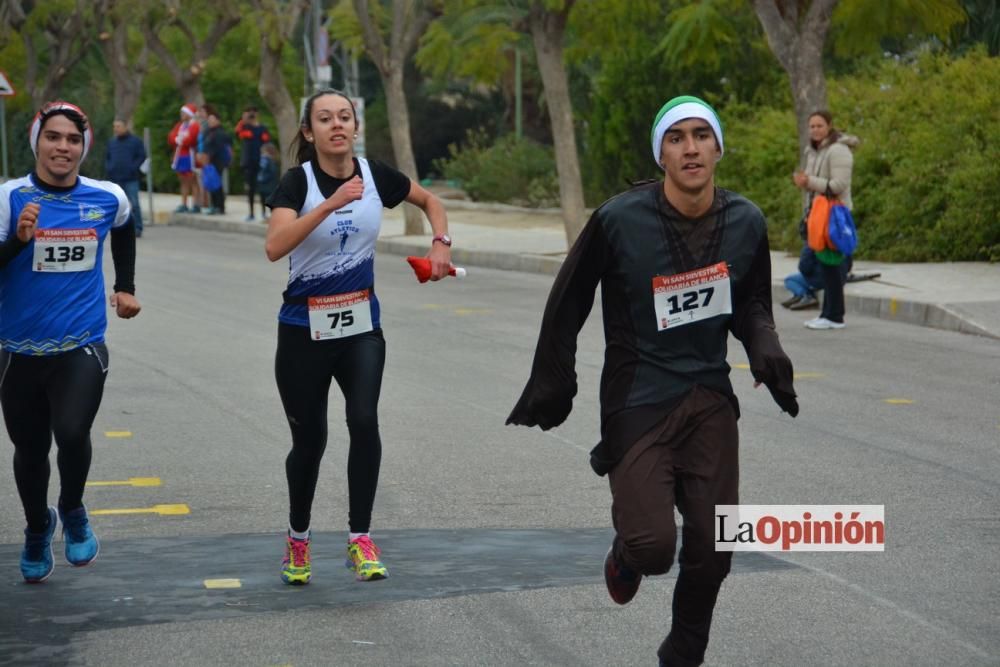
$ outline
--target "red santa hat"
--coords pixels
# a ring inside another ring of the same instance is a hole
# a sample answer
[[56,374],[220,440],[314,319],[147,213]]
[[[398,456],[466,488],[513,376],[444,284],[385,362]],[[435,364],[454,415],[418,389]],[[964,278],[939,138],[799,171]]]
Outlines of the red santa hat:
[[189,117],[194,117],[197,112],[197,106],[191,103],[187,103],[180,108],[180,112],[187,115]]
[[85,125],[83,133],[83,149],[81,161],[85,158],[92,144],[92,134],[89,121],[82,109],[75,105],[64,101],[54,101],[46,104],[35,116],[30,127],[29,143],[33,153],[37,158],[37,149],[41,128],[44,121],[60,110],[66,110],[74,112],[82,117]]

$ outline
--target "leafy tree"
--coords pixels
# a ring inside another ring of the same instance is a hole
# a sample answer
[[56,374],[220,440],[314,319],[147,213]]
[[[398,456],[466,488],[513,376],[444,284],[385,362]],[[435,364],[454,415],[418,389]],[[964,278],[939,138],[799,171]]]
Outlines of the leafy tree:
[[962,49],[981,43],[985,46],[989,55],[993,57],[1000,55],[1000,7],[996,0],[964,0],[962,4],[969,20],[956,30],[954,39]]
[[[260,71],[257,89],[274,116],[277,124],[280,145],[285,149],[281,152],[286,156],[299,128],[298,113],[282,72],[282,58],[307,4],[301,0],[252,0],[260,33]],[[287,164],[283,158],[282,164]]]
[[[982,45],[959,59],[943,53],[924,53],[912,60],[887,58],[871,71],[831,79],[831,108],[836,126],[862,138],[856,151],[851,190],[860,239],[860,257],[893,261],[942,261],[975,260],[1000,261],[1000,200],[995,191],[1000,178],[1000,161],[995,160],[995,146],[1000,143],[1000,59],[988,57]],[[801,195],[789,177],[796,164],[793,113],[767,106],[730,105],[727,116],[727,156],[719,163],[719,182],[745,194],[759,204],[768,218],[773,245],[796,251],[802,246],[796,230],[801,213]]]
[[[568,243],[575,241],[585,222],[582,181],[576,139],[574,115],[564,51],[568,22],[576,0],[511,0],[506,3],[487,0],[459,0],[445,4],[445,19],[436,31],[429,32],[421,62],[438,76],[448,70],[479,81],[488,80],[491,85],[496,81],[488,77],[506,71],[507,58],[498,56],[522,44],[526,35],[530,35],[550,121],[559,183],[561,207]],[[451,45],[471,47],[450,58],[445,52]],[[436,53],[444,58],[435,65],[428,64]],[[495,53],[492,64],[488,56]]]
[[944,37],[958,23],[965,19],[964,13],[956,0],[885,0],[878,2],[863,0],[752,0],[774,55],[789,75],[797,121],[800,149],[804,149],[808,141],[808,117],[814,110],[828,108],[826,82],[823,66],[823,51],[836,8],[840,2],[838,17],[844,27],[838,47],[849,52],[858,52],[876,46],[881,37],[902,34],[915,30]]
[[149,57],[148,44],[139,31],[133,27],[141,20],[148,3],[120,0],[100,0],[99,10],[106,19],[105,29],[98,36],[101,54],[114,82],[114,112],[129,124],[139,101],[143,79],[148,69]]
[[[204,3],[193,0],[160,0],[151,7],[146,19],[142,24],[142,30],[149,47],[170,74],[177,89],[185,101],[200,105],[205,102],[200,80],[208,60],[224,36],[241,21],[241,12],[237,0],[217,0],[207,9]],[[171,28],[179,32],[184,40],[170,40],[173,50],[161,36]]]
[[[255,20],[244,20],[223,38],[205,63],[199,78],[205,101],[215,107],[224,126],[231,133],[244,107],[251,104],[258,106],[260,121],[273,131],[278,129],[278,123],[258,91],[261,34]],[[149,127],[151,131],[151,154],[154,165],[154,184],[157,189],[170,190],[177,187],[177,179],[170,169],[171,152],[166,143],[166,135],[178,118],[178,109],[185,100],[181,98],[172,76],[157,58],[151,58],[149,71],[144,79],[142,96],[136,110],[134,123],[137,128]],[[301,81],[302,67],[291,58],[282,58],[282,77],[287,81]],[[171,30],[163,33],[164,42],[172,52],[181,53],[186,39],[179,31]],[[230,192],[241,192],[243,188],[241,169],[231,168],[229,172]],[[233,147],[239,151],[238,141]]]
[[[480,0],[449,0],[444,3],[442,15],[429,26],[413,59],[417,67],[441,88],[453,88],[456,84],[463,85],[467,93],[480,88],[499,91],[504,100],[504,114],[511,129],[528,124],[528,133],[547,139],[550,133],[545,124],[536,126],[542,115],[539,105],[530,103],[541,98],[541,83],[538,78],[530,36],[521,26],[524,12],[508,4],[485,3]],[[520,91],[516,79],[517,61],[522,58]],[[516,117],[517,99],[521,99],[521,118]],[[525,109],[525,94],[530,109]]]
[[585,103],[577,107],[584,122],[585,168],[588,199],[597,202],[621,190],[627,183],[644,178],[663,177],[653,158],[650,146],[650,128],[656,112],[667,99],[680,94],[695,94],[714,104],[727,124],[727,106],[739,102],[759,104],[791,104],[781,71],[770,52],[752,8],[742,0],[727,0],[707,8],[704,3],[687,1],[635,0],[627,4],[611,0],[594,0],[577,6],[572,23],[574,39],[567,56],[589,79]]
[[[343,41],[348,46],[361,47],[379,71],[386,97],[389,127],[397,168],[412,179],[418,179],[412,143],[409,114],[404,86],[405,61],[412,55],[420,38],[434,17],[431,5],[423,0],[392,0],[389,9],[378,1],[371,3],[366,0],[355,0],[348,6],[345,0],[341,4],[337,16],[342,20],[334,20],[333,36]],[[414,207],[406,205],[404,209],[404,234],[419,235],[426,232],[422,215]],[[359,34],[361,38],[360,45],[354,36]]]
[[43,3],[37,3],[30,0],[5,0],[0,5],[0,38],[7,41],[15,34],[20,36],[24,50],[24,89],[30,92],[33,107],[38,108],[46,101],[58,97],[61,86],[75,65],[81,61],[94,41],[103,17],[94,5],[83,0],[49,0]]

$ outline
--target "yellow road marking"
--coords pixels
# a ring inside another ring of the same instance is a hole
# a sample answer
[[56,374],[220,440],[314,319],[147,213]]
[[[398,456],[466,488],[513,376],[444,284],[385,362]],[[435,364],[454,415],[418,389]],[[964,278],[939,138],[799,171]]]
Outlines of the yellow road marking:
[[129,438],[133,435],[131,431],[106,431],[105,436],[109,438]]
[[185,504],[162,504],[147,508],[136,508],[93,510],[88,512],[93,515],[117,515],[140,514],[157,514],[162,516],[169,515],[185,515],[190,514],[190,508]]
[[454,309],[454,313],[458,315],[479,314],[491,313],[493,310],[489,309],[461,308]]
[[[794,379],[808,379],[825,377],[825,374],[816,372],[800,372],[793,375]],[[740,364],[733,364],[731,368],[743,370],[750,370],[750,364],[738,363]]]
[[115,481],[88,481],[85,486],[119,486],[148,487],[161,486],[161,479],[157,477],[132,477],[127,480]]
[[912,404],[915,402],[911,399],[899,398],[889,398],[887,399],[883,399],[885,403],[895,405],[901,405]]
[[206,579],[203,583],[205,588],[210,589],[229,589],[240,588],[242,587],[241,580],[237,578],[224,578],[220,579]]

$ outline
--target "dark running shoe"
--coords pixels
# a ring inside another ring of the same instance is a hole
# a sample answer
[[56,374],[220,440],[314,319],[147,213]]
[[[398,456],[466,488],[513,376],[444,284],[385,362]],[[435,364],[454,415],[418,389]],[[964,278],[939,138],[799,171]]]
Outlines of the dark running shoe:
[[607,553],[604,564],[604,577],[609,594],[613,601],[620,605],[625,605],[633,599],[637,592],[641,581],[642,575],[619,563],[613,557],[613,546]]
[[25,542],[20,561],[20,568],[25,581],[29,583],[35,583],[42,582],[50,576],[54,568],[54,559],[51,545],[57,522],[57,514],[54,508],[48,507],[48,524],[45,530],[39,533],[33,533],[25,529]]
[[789,306],[790,309],[794,311],[817,308],[819,307],[819,300],[814,296],[805,296],[797,302]]
[[781,306],[785,308],[789,308],[800,301],[803,297],[798,295],[794,295],[789,298],[781,302]]

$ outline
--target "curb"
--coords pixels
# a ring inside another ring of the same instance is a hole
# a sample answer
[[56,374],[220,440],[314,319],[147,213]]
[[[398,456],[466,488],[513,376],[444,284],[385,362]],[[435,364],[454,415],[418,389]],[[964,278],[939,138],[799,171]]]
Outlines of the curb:
[[[845,305],[848,312],[925,327],[981,336],[1000,340],[1000,336],[946,305],[903,300],[887,297],[845,295]],[[451,252],[454,262],[478,267],[550,275],[557,275],[563,259],[544,255],[510,253],[456,248]],[[168,224],[205,230],[247,234],[264,237],[266,233],[266,225],[174,212],[168,219]],[[426,237],[391,236],[379,238],[375,244],[378,252],[401,256],[423,256],[427,249]],[[776,304],[788,295],[780,281],[773,284],[772,299]],[[491,205],[483,205],[509,210],[519,208],[499,204]]]

